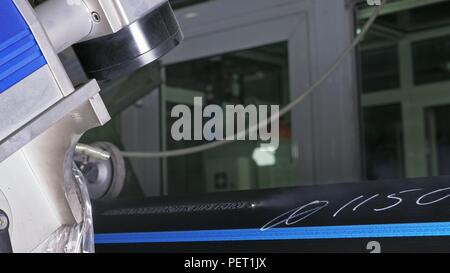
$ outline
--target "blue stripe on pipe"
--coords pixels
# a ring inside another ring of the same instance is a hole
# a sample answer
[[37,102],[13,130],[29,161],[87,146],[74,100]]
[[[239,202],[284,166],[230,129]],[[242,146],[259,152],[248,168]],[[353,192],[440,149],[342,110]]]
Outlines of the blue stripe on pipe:
[[102,234],[95,234],[95,244],[117,244],[140,243],[172,243],[195,242],[213,242],[236,241],[289,240],[331,239],[377,238],[418,237],[433,237],[450,236],[450,222],[434,222],[432,223],[385,224],[361,225],[333,226],[305,227],[279,228],[274,228],[264,231],[257,229],[236,229],[214,230],[179,231],[159,232],[114,233]]

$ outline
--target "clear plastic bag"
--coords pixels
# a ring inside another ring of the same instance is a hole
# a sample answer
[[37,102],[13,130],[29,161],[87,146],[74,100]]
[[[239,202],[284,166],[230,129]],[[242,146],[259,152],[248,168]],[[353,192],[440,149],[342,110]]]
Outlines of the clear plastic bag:
[[52,253],[95,253],[94,237],[92,211],[92,208],[85,178],[81,172],[75,164],[73,164],[72,169],[73,179],[69,179],[65,184],[66,196],[74,215],[77,220],[77,224],[62,226],[49,237],[35,252]]

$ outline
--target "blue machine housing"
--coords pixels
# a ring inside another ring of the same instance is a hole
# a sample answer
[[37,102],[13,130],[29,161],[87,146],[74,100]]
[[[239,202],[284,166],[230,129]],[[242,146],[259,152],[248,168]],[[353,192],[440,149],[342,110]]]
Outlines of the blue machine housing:
[[30,29],[18,10],[12,0],[0,0],[0,16],[1,20],[0,29],[0,94],[31,74],[46,64],[46,61]]

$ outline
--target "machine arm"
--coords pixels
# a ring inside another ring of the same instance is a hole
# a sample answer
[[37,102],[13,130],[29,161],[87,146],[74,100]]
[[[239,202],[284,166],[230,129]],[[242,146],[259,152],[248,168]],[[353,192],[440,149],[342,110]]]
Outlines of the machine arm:
[[[9,235],[10,245],[0,241],[0,251],[29,252],[92,252],[92,224],[89,199],[86,195],[86,187],[80,177],[73,172],[73,157],[76,143],[87,130],[105,124],[111,118],[99,94],[100,88],[96,81],[120,77],[156,60],[180,43],[182,35],[168,0],[48,0],[33,8],[27,0],[1,0],[0,5],[0,17],[3,23],[0,27],[0,210],[7,218],[7,226],[0,225],[0,235]],[[91,81],[75,88],[57,54],[73,45]]]

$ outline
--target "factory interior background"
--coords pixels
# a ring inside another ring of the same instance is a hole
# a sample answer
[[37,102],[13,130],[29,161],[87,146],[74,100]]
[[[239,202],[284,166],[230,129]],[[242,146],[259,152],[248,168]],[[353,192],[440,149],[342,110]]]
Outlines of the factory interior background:
[[0,84],[0,232],[0,253],[155,253],[147,263],[154,267],[160,264],[175,271],[203,269],[264,271],[299,261],[290,254],[307,253],[348,253],[449,252],[450,240],[450,125],[450,0],[0,0]]
[[[388,3],[359,47],[318,90],[291,113],[280,120],[280,148],[268,157],[260,150],[258,141],[241,141],[204,152],[186,156],[160,159],[146,158],[125,158],[127,172],[124,187],[119,198],[137,198],[155,196],[175,196],[216,192],[352,182],[375,183],[380,180],[450,175],[450,130],[446,124],[450,114],[450,44],[450,1],[422,0],[395,0]],[[169,115],[173,106],[179,104],[192,105],[194,97],[202,96],[206,104],[277,104],[282,106],[300,94],[332,64],[342,50],[346,48],[371,14],[373,8],[360,1],[347,1],[348,5],[342,5],[341,1],[241,0],[172,0],[172,5],[185,35],[183,44],[156,63],[143,68],[131,76],[103,84],[102,95],[113,117],[112,122],[85,135],[81,142],[86,143],[109,141],[124,151],[147,151],[172,150],[200,145],[201,141],[174,141],[170,136],[170,128],[175,120]],[[81,77],[74,63],[66,62],[66,67],[74,66],[74,77]],[[238,1],[241,8],[235,9]]]

